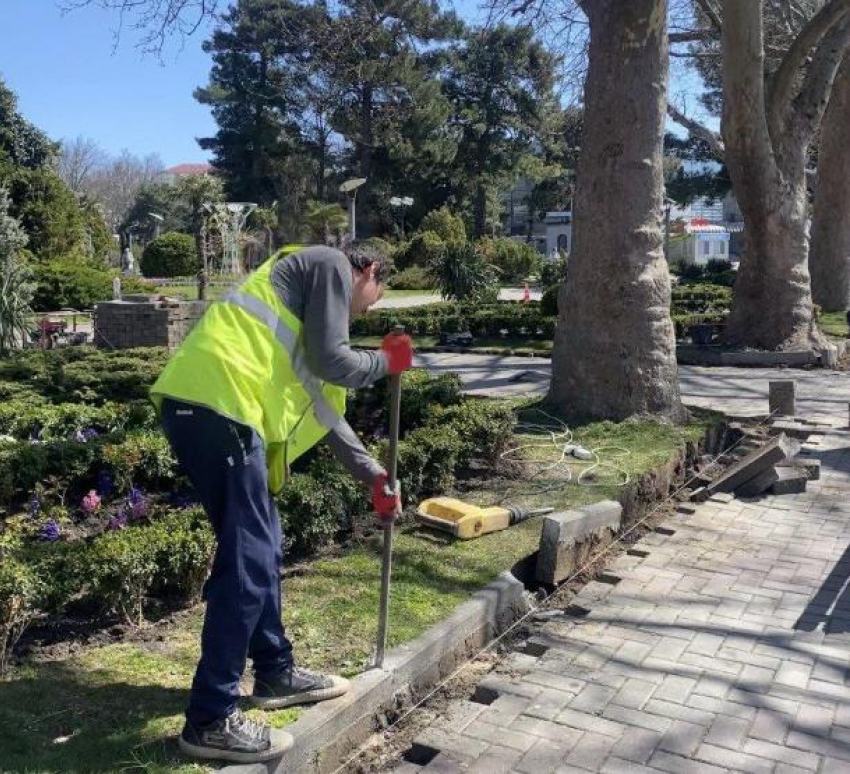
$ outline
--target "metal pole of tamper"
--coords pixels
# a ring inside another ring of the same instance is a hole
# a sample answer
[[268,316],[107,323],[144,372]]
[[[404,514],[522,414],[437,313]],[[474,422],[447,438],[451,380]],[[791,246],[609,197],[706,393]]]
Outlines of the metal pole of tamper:
[[[393,525],[391,521],[384,529],[379,619],[375,665],[382,669],[386,646],[388,626],[390,581],[391,577],[393,542]],[[388,481],[394,492],[397,488],[397,465],[400,412],[401,386],[401,373],[390,377],[390,397],[389,460]],[[395,326],[393,333],[404,334],[404,326]]]

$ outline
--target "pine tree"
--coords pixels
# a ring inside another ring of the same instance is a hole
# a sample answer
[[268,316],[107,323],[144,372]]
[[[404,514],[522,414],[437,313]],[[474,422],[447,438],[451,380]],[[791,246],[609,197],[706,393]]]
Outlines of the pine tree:
[[510,28],[504,24],[493,28],[475,30],[453,51],[444,89],[453,106],[452,127],[458,137],[458,152],[455,167],[459,184],[472,204],[475,235],[484,234],[487,221],[488,200],[515,181],[523,161],[530,156],[549,112],[559,110],[552,93],[555,77],[555,59],[533,37],[532,31],[527,27]]

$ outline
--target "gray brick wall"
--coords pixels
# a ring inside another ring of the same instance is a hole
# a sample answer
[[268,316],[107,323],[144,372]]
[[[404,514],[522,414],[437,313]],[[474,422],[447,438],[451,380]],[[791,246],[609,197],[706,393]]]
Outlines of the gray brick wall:
[[164,346],[174,349],[180,344],[201,317],[206,307],[206,302],[163,299],[153,296],[129,296],[120,301],[111,301],[98,304],[95,311],[94,343],[98,347],[108,349],[120,349],[137,347]]

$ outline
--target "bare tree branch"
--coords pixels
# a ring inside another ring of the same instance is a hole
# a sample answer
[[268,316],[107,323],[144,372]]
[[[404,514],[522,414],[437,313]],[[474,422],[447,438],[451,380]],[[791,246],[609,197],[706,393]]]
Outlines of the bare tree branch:
[[812,51],[832,27],[842,19],[850,8],[850,0],[830,0],[807,23],[793,41],[781,64],[773,76],[769,88],[769,117],[771,133],[777,136],[785,121],[787,113],[795,94],[795,85],[799,73]]
[[671,119],[685,128],[694,136],[704,140],[719,160],[723,160],[725,153],[725,147],[722,138],[716,133],[697,121],[687,116],[672,104],[668,102],[667,111],[668,115]]
[[696,42],[713,40],[717,38],[717,32],[713,29],[707,29],[703,30],[696,30],[680,32],[671,32],[668,37],[670,44]]
[[799,93],[793,102],[793,109],[791,117],[792,131],[788,133],[789,139],[795,147],[802,143],[808,145],[822,118],[828,104],[834,81],[850,42],[850,15],[845,15],[842,20],[833,26],[823,38],[814,55],[808,68]]
[[97,7],[118,13],[118,27],[115,34],[117,43],[120,38],[126,20],[131,20],[130,26],[139,32],[141,36],[137,45],[144,52],[161,56],[168,40],[174,35],[182,41],[194,34],[206,20],[214,19],[219,7],[223,5],[223,0],[60,0],[59,7],[64,12],[70,12],[88,7]]
[[718,33],[722,32],[722,23],[719,12],[710,0],[695,0],[696,4],[709,20],[714,28]]

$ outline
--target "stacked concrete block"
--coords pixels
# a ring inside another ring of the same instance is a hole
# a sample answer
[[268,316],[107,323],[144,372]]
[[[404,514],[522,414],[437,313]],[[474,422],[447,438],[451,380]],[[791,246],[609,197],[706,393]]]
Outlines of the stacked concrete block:
[[820,468],[819,461],[806,459],[798,463],[797,456],[801,448],[800,440],[787,436],[784,431],[790,422],[775,422],[770,431],[778,433],[760,447],[748,450],[742,454],[729,454],[729,459],[734,461],[721,476],[692,494],[692,498],[698,502],[723,493],[733,493],[740,497],[755,497],[764,493],[778,495],[804,493],[808,481],[819,478]]
[[201,317],[206,307],[206,302],[177,300],[153,296],[127,296],[122,299],[98,304],[95,311],[94,342],[97,347],[108,349],[163,346],[173,349],[178,346]]

